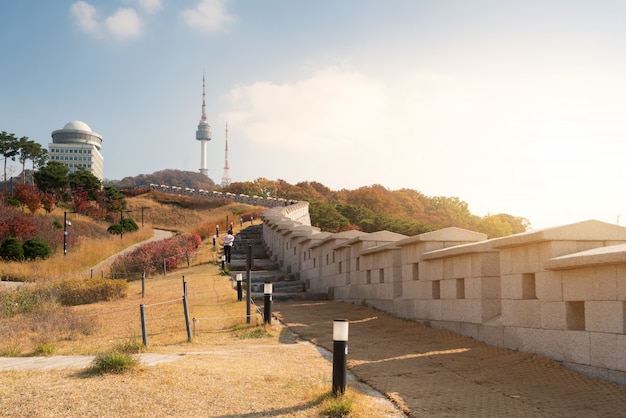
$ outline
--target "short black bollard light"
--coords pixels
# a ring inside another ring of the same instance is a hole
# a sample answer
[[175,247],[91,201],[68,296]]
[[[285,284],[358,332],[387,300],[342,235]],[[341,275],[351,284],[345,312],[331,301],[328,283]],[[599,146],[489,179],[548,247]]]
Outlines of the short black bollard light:
[[333,366],[332,389],[332,394],[335,396],[344,394],[346,387],[347,365],[347,358],[348,350],[347,343],[348,339],[349,321],[346,319],[335,319],[333,323]]
[[242,301],[242,275],[243,274],[239,273],[236,275],[237,289],[238,301]]
[[216,241],[217,237],[215,234],[212,239],[213,245],[213,247],[216,247]]
[[221,258],[221,267],[222,271],[225,271],[225,263],[226,259],[225,255],[222,255]]
[[267,281],[264,285],[264,324],[268,324],[271,325],[271,313],[272,291],[272,283]]

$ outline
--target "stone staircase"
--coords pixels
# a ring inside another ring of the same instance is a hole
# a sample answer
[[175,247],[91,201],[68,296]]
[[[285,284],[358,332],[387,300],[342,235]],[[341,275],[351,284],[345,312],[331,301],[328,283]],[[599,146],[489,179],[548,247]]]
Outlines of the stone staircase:
[[280,270],[278,265],[270,260],[267,253],[262,233],[263,225],[251,225],[239,232],[235,237],[234,245],[231,251],[231,261],[228,265],[231,275],[235,281],[236,274],[241,273],[245,290],[246,278],[246,261],[247,247],[251,246],[252,261],[251,276],[251,296],[257,300],[263,300],[263,288],[265,282],[271,282],[273,286],[273,300],[322,300],[327,299],[327,294],[320,294],[307,292],[303,281],[297,280],[291,275],[286,274]]

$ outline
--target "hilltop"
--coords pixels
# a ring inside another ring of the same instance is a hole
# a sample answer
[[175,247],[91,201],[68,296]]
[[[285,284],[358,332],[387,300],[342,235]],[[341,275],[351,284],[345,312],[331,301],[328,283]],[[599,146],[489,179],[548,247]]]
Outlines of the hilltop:
[[417,190],[409,189],[391,190],[379,184],[365,186],[352,190],[344,189],[335,191],[318,182],[308,181],[291,184],[281,179],[275,180],[260,178],[250,181],[233,183],[226,187],[221,187],[209,178],[199,173],[176,170],[162,170],[149,175],[142,174],[135,177],[127,177],[119,181],[109,181],[105,184],[121,189],[134,189],[159,185],[177,186],[197,190],[219,191],[254,196],[283,198],[289,200],[310,201],[310,212],[312,224],[325,231],[336,232],[354,229],[369,232],[385,230],[410,236],[452,226],[484,233],[490,238],[504,236],[524,232],[530,227],[530,223],[526,218],[503,213],[480,216],[472,214],[467,203],[458,197],[434,196],[427,196]]

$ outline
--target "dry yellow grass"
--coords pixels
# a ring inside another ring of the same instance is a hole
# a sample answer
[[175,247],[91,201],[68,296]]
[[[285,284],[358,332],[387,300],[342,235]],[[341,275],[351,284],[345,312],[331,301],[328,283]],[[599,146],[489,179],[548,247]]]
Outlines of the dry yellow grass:
[[[164,417],[318,417],[332,385],[332,365],[315,346],[298,340],[297,336],[277,322],[266,328],[262,326],[262,319],[253,305],[251,323],[247,325],[245,302],[238,302],[230,277],[222,275],[216,263],[217,253],[211,245],[203,245],[194,260],[195,266],[146,280],[143,298],[141,281],[130,282],[128,294],[125,299],[67,308],[43,306],[36,313],[0,320],[0,353],[7,355],[32,355],[44,347],[57,355],[106,353],[123,343],[141,341],[140,304],[145,305],[148,336],[148,351],[183,354],[181,361],[150,367],[141,366],[128,374],[94,375],[78,369],[0,372],[0,415],[16,417],[101,417],[153,416]],[[85,271],[121,248],[130,244],[131,237],[141,239],[144,235],[127,234],[121,241],[118,236],[104,242],[80,242],[80,250],[61,259],[57,258],[25,267],[17,265],[0,267],[25,268],[22,274],[49,280]],[[131,210],[152,205],[152,212],[162,214],[157,227],[191,232],[201,222],[212,224],[246,207],[231,205],[201,214],[197,211],[177,210],[137,198],[129,199]],[[401,416],[390,403],[372,393],[368,386],[351,381],[348,394],[354,399],[353,417]],[[189,309],[194,334],[192,342],[188,342],[182,302],[183,276],[187,286]],[[260,331],[261,338],[246,338],[255,331]],[[144,231],[152,230],[147,224]]]
[[[152,305],[147,308],[148,351],[185,354],[181,361],[150,367],[142,366],[132,372],[119,375],[92,375],[80,370],[12,371],[0,373],[0,387],[12,389],[0,391],[0,408],[2,415],[20,417],[56,416],[79,417],[165,416],[190,417],[319,417],[321,406],[332,385],[332,365],[312,344],[298,341],[298,337],[275,321],[265,329],[260,325],[262,338],[242,338],[263,321],[256,314],[247,326],[245,316],[245,302],[239,302],[229,277],[220,274],[216,264],[207,263],[161,278],[147,281],[144,299],[141,295],[141,282],[131,282],[128,297],[122,300],[69,308],[76,317],[95,318],[97,325],[91,335],[78,335],[56,341],[58,353],[67,354],[103,352],[128,339],[141,338],[139,314],[139,304]],[[375,417],[398,415],[389,403],[372,394],[366,386],[353,381],[349,394],[355,401],[352,417]],[[181,301],[184,277],[186,282],[191,316],[197,319],[193,341],[188,343]],[[30,334],[23,343],[31,342],[37,337]],[[210,246],[202,251],[211,252]]]

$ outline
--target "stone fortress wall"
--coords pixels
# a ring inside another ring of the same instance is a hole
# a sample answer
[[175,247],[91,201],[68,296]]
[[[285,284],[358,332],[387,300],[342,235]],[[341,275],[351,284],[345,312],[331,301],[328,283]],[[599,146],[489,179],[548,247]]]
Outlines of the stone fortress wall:
[[307,202],[292,202],[287,206],[277,206],[263,212],[263,236],[270,256],[284,272],[304,281],[311,292],[327,292],[330,299],[368,305],[400,317],[412,319],[436,328],[444,329],[497,346],[545,355],[577,371],[626,386],[626,228],[593,220],[493,239],[484,234],[458,228],[447,228],[410,237],[386,231],[367,233],[356,231],[328,233],[311,226]]

